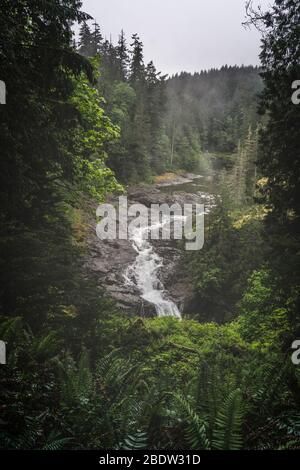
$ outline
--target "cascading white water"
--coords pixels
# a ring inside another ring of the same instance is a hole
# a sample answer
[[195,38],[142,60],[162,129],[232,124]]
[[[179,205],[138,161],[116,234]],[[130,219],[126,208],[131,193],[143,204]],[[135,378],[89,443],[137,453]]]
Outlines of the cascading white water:
[[[141,294],[141,298],[149,302],[155,306],[156,312],[159,317],[170,316],[181,319],[181,314],[177,306],[173,301],[169,299],[163,285],[158,276],[158,271],[163,265],[163,259],[155,252],[154,247],[148,240],[148,236],[149,232],[154,232],[164,227],[164,224],[170,222],[166,218],[164,223],[162,220],[155,225],[149,225],[133,228],[129,234],[129,237],[137,254],[135,261],[132,265],[128,266],[124,275],[126,284],[138,288]],[[193,194],[198,196],[203,204],[205,203],[205,209],[204,213],[208,214],[212,208],[216,206],[216,200],[215,195],[201,191],[194,192],[195,188],[193,183]],[[173,215],[172,220],[179,220],[183,222],[186,220],[186,216]],[[202,178],[199,174],[196,178]]]
[[130,236],[134,248],[137,252],[137,256],[135,262],[127,268],[124,277],[127,284],[136,286],[140,290],[142,299],[146,300],[155,306],[156,312],[159,317],[170,316],[181,319],[181,314],[176,304],[167,298],[162,284],[158,277],[158,269],[163,266],[162,259],[154,250],[154,248],[146,238],[148,232],[154,229],[162,228],[162,222],[155,226],[141,227],[134,228]]

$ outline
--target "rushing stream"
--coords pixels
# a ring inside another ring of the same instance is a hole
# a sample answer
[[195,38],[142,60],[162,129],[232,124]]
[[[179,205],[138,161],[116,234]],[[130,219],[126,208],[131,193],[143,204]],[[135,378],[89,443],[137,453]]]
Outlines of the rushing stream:
[[163,260],[155,251],[153,246],[147,239],[147,234],[153,229],[159,229],[164,225],[160,223],[155,226],[136,228],[132,231],[130,238],[137,253],[136,261],[127,268],[124,275],[127,285],[134,285],[140,290],[142,299],[149,302],[155,306],[156,312],[159,317],[170,316],[181,318],[180,312],[177,306],[173,301],[168,299],[166,293],[162,284],[158,277],[158,269],[163,266]]
[[[159,277],[159,271],[163,266],[163,259],[156,251],[148,237],[149,233],[152,229],[161,229],[164,223],[160,222],[155,225],[134,228],[130,235],[130,239],[137,254],[135,261],[128,266],[124,274],[125,281],[125,285],[137,288],[140,293],[141,299],[154,305],[156,312],[159,317],[170,316],[181,319],[181,314],[176,304],[169,297]],[[175,190],[181,192],[189,192],[200,196],[202,201],[206,203],[206,214],[213,206],[215,201],[207,184],[206,178],[200,177],[185,184],[167,185],[161,189],[166,192],[171,192]]]

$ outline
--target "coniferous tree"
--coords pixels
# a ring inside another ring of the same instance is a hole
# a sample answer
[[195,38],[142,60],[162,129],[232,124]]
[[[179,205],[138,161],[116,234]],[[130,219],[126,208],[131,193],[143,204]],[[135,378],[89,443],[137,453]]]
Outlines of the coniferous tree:
[[142,84],[144,80],[145,76],[145,68],[143,58],[144,60],[143,51],[143,44],[137,34],[134,34],[132,37],[133,42],[131,44],[132,51],[131,52],[130,76],[129,78],[131,83],[136,87]]
[[265,86],[262,96],[261,105],[261,111],[268,116],[267,124],[261,133],[258,164],[263,175],[267,180],[268,191],[264,203],[268,206],[269,212],[265,222],[268,236],[268,242],[272,250],[271,264],[278,277],[278,285],[289,299],[290,307],[289,319],[294,329],[294,335],[300,332],[299,318],[300,298],[300,256],[300,161],[299,156],[300,134],[299,124],[300,120],[300,106],[293,103],[291,98],[293,92],[292,83],[300,77],[300,32],[299,28],[300,4],[298,0],[276,0],[273,8],[265,14],[254,14],[252,21],[259,24],[265,28],[261,58],[263,70],[262,75]]
[[85,20],[80,27],[79,36],[79,49],[78,49],[80,53],[81,54],[86,57],[90,57],[94,55],[94,51],[95,51],[93,43],[93,39],[91,31],[89,26]]
[[123,30],[122,30],[119,36],[118,45],[117,43],[116,50],[116,54],[118,63],[119,79],[121,81],[126,81],[128,74],[129,56],[126,41],[125,34]]
[[93,56],[100,53],[103,39],[100,28],[96,21],[93,24],[93,30],[90,35],[91,37],[91,46],[92,54]]

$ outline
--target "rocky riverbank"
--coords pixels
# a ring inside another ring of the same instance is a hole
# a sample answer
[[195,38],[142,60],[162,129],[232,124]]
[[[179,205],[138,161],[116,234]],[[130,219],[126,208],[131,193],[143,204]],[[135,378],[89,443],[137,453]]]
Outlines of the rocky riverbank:
[[[119,308],[129,315],[156,316],[154,305],[141,298],[141,293],[136,286],[126,284],[124,276],[127,267],[135,262],[137,254],[130,240],[101,240],[96,236],[95,227],[88,236],[88,255],[86,263],[88,271],[115,301]],[[192,192],[183,191],[182,187],[195,181],[200,181],[200,175],[185,174],[179,176],[175,175],[173,179],[169,177],[165,180],[161,180],[155,184],[149,185],[145,184],[129,187],[127,191],[128,205],[139,203],[149,207],[153,204],[166,204],[171,205],[176,202],[181,204],[188,203],[202,203],[206,201],[212,204],[212,196],[208,193],[202,191],[195,185],[195,192],[190,188]],[[174,301],[182,313],[192,297],[192,288],[184,276],[182,268],[184,253],[177,241],[171,240],[151,240],[151,244],[163,261],[163,266],[159,268],[158,275],[159,280],[163,285],[169,299]],[[119,198],[112,198],[109,202],[116,205]],[[167,191],[163,190],[168,187]]]

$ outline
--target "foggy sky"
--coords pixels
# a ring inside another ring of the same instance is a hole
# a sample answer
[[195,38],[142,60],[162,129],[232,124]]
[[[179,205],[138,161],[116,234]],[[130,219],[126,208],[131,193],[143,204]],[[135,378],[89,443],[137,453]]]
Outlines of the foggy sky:
[[[131,35],[137,31],[144,43],[145,63],[153,60],[158,70],[164,73],[172,74],[183,70],[192,72],[221,66],[225,64],[232,65],[255,65],[259,64],[260,35],[254,28],[250,30],[243,28],[242,23],[245,18],[245,0],[83,0],[82,10],[93,16],[100,25],[103,35],[109,39],[111,34],[113,43],[117,41],[119,32],[123,28],[129,41]],[[255,0],[264,7],[272,4],[272,0]]]

